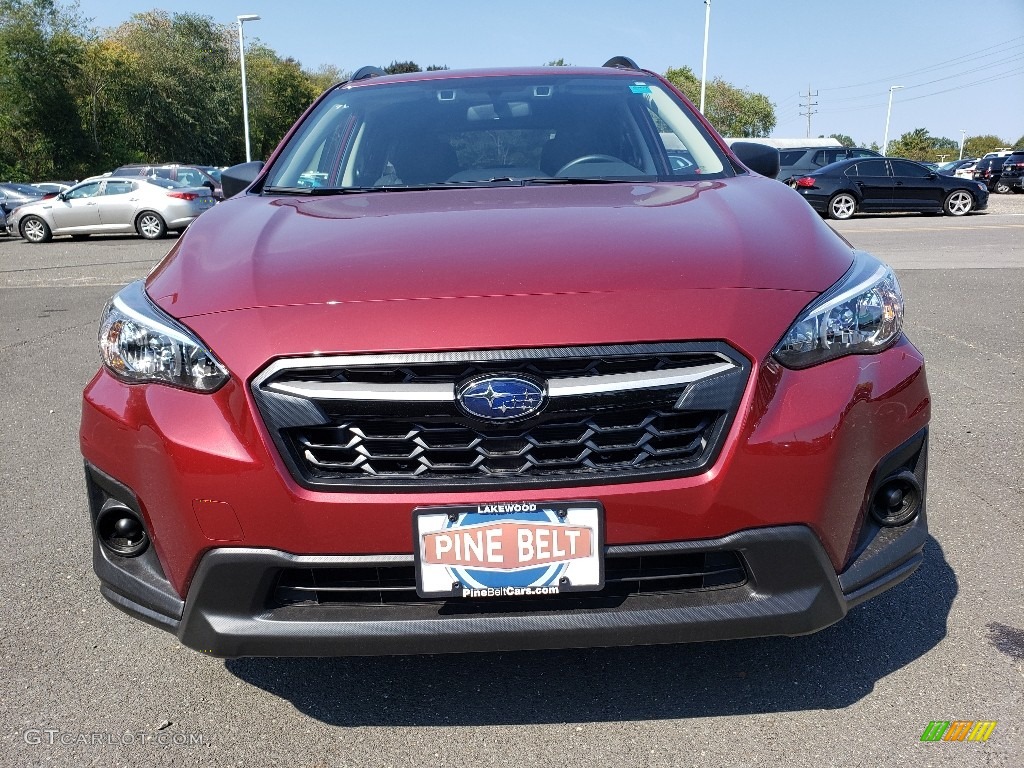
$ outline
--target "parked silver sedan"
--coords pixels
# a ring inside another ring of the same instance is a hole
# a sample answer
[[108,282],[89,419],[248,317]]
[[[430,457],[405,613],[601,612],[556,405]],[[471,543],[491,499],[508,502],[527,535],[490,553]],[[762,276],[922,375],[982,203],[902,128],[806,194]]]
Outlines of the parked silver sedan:
[[136,233],[146,239],[160,239],[170,230],[182,230],[204,211],[212,207],[215,201],[206,187],[189,187],[174,181],[156,178],[129,179],[123,178],[106,178],[81,183],[52,197],[21,206],[6,220],[9,234],[22,237],[30,243],[48,242],[54,235],[69,235],[76,240],[95,234]]

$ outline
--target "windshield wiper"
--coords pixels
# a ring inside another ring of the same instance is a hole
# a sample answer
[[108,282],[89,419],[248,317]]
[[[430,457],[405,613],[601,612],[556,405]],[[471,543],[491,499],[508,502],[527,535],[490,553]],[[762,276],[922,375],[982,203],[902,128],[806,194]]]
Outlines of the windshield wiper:
[[[641,180],[629,178],[587,177],[535,177],[521,179],[520,182],[525,186],[538,184],[539,185],[563,185],[586,184],[605,184],[628,183],[636,183]],[[650,181],[648,178],[641,181]]]
[[298,195],[309,196],[324,196],[366,192],[385,191],[389,188],[381,187],[302,187],[271,186],[263,188],[262,192],[272,194]]
[[495,177],[488,179],[457,181],[442,181],[424,184],[347,187],[306,187],[270,186],[263,189],[263,193],[274,194],[310,196],[325,196],[366,193],[416,191],[497,186],[564,185],[631,183],[650,180],[644,179],[593,177],[529,177],[525,178],[505,177]]
[[506,178],[497,178],[486,180],[460,181],[444,181],[422,184],[396,185],[384,185],[369,187],[298,187],[276,186],[264,187],[263,192],[271,194],[300,195],[307,196],[325,196],[351,194],[385,192],[418,191],[488,186],[494,183],[501,184],[518,185],[521,180]]

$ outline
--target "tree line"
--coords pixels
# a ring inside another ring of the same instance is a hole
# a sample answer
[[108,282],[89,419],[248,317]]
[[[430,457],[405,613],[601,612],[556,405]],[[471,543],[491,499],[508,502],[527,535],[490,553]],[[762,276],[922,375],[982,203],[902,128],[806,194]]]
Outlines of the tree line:
[[[888,156],[926,162],[942,162],[958,159],[960,155],[960,144],[953,139],[932,136],[926,128],[918,128],[903,134],[889,143],[887,150]],[[1000,137],[992,134],[964,137],[963,158],[979,158],[990,152],[1002,149],[1024,149],[1024,134],[1012,144]],[[847,147],[862,146],[848,135],[839,133],[830,135],[841,145]],[[873,141],[867,148],[881,151],[881,147]],[[825,138],[822,134],[819,138]]]

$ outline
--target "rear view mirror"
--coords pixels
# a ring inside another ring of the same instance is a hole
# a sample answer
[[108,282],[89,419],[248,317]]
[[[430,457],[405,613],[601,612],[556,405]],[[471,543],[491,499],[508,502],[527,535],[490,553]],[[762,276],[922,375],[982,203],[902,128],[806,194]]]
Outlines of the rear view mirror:
[[769,178],[774,178],[778,175],[780,168],[780,156],[778,150],[770,146],[752,142],[735,142],[731,147],[734,153],[745,166],[753,171]]
[[233,196],[243,191],[257,178],[264,165],[264,161],[252,161],[233,166],[222,172],[221,181],[223,192],[225,199]]

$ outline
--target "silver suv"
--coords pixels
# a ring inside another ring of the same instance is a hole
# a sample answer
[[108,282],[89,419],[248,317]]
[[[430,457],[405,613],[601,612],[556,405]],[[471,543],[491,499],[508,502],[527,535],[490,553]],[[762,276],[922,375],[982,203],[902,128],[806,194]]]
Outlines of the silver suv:
[[850,148],[837,146],[825,148],[820,147],[780,149],[780,171],[776,178],[785,182],[791,186],[795,187],[795,179],[808,174],[826,165],[846,159],[870,157],[882,157],[879,152],[865,148]]

